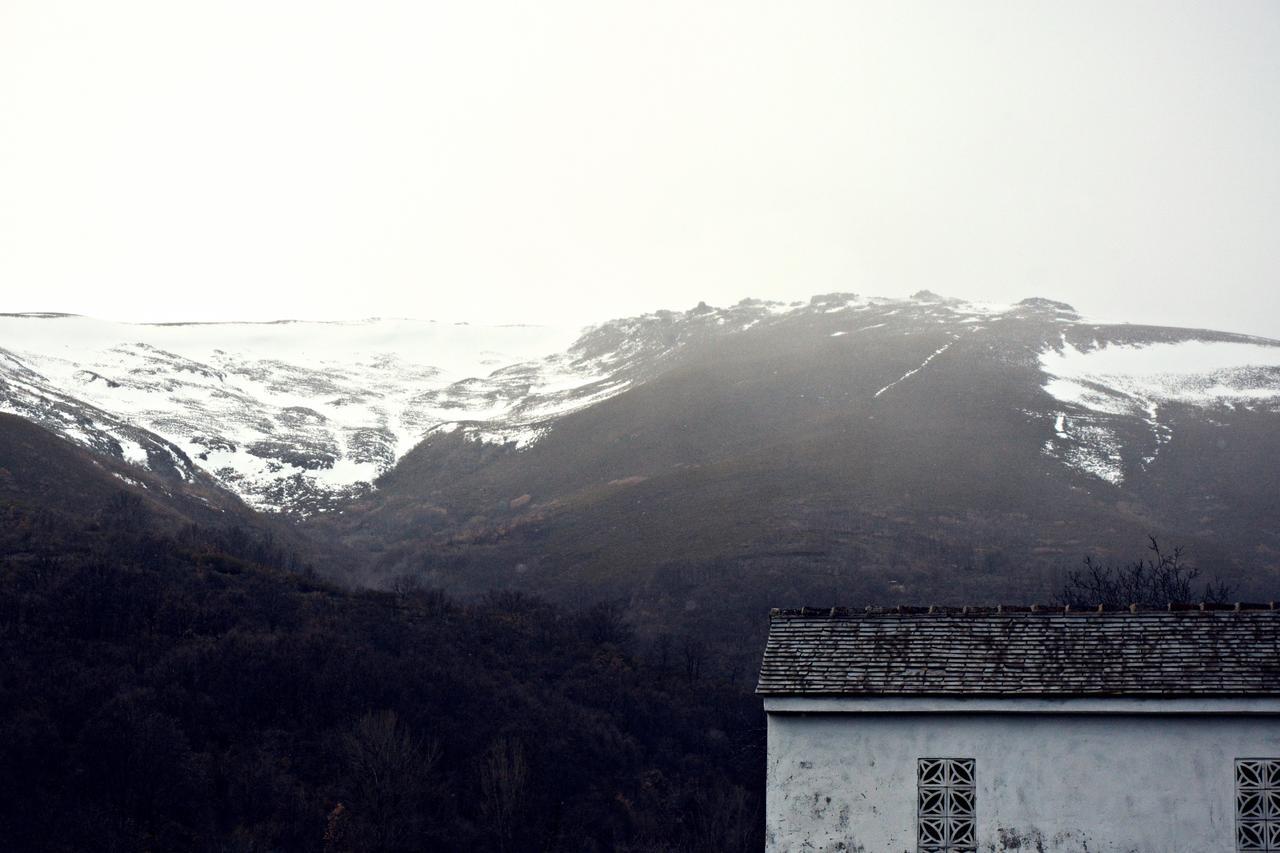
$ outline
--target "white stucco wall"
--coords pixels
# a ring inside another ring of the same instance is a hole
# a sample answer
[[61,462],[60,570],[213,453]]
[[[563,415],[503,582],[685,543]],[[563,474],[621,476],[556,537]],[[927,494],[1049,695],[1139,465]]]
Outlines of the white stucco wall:
[[[1097,703],[1088,713],[1065,712],[1057,705],[1028,706],[1016,713],[953,711],[932,707],[925,712],[869,710],[817,713],[776,710],[787,703],[774,699],[768,722],[766,849],[772,853],[916,853],[916,759],[923,757],[975,758],[979,850],[1036,853],[1229,853],[1234,850],[1234,761],[1244,757],[1280,757],[1280,716],[1246,708],[1243,713],[1205,715],[1186,702],[1178,714],[1153,713],[1150,708],[1118,714]],[[822,701],[806,700],[790,707],[824,708]],[[825,707],[839,709],[838,699]]]

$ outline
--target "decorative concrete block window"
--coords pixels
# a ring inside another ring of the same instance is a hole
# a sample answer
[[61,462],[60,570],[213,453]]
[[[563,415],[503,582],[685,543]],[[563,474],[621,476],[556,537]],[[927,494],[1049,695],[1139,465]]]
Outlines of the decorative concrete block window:
[[977,849],[975,799],[975,760],[970,758],[920,758],[917,770],[918,793],[917,823],[918,853],[974,853]]
[[1241,851],[1275,853],[1280,850],[1280,758],[1251,758],[1236,760],[1236,850]]

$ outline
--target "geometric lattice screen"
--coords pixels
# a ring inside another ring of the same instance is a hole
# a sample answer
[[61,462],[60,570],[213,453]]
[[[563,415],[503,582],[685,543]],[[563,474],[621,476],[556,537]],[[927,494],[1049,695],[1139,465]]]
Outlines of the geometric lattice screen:
[[1236,851],[1280,853],[1280,759],[1236,759]]
[[[977,849],[975,799],[975,759],[945,758],[923,758],[918,760],[917,837],[917,853],[974,853]],[[1261,850],[1270,850],[1270,848],[1247,848]]]

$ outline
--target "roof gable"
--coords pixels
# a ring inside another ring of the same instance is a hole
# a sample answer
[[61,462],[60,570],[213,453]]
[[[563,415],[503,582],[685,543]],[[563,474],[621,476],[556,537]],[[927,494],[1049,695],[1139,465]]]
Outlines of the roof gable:
[[1073,611],[1060,608],[901,608],[894,610],[774,610],[756,692],[767,695],[895,695],[1144,696],[1161,695],[1280,696],[1280,611],[1270,605],[1223,608],[1182,608],[1165,610]]

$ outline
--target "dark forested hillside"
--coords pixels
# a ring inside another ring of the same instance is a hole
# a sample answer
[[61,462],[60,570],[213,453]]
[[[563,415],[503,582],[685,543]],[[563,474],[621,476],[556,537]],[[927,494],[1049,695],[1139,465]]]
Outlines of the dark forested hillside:
[[[344,592],[316,580],[299,557],[245,528],[156,524],[155,509],[131,492],[88,489],[78,507],[0,497],[0,850],[290,851],[743,850],[757,848],[763,739],[756,702],[704,675],[697,647],[670,637],[639,647],[617,608],[607,604],[571,612],[519,594],[498,594],[462,603],[406,582],[392,592]],[[78,459],[66,456],[64,477],[77,473]]]

